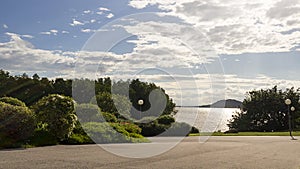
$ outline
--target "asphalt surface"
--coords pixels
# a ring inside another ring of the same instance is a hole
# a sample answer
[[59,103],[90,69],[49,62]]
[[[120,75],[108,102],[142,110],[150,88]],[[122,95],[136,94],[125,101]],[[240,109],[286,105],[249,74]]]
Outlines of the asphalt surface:
[[[300,140],[291,141],[289,137],[239,137],[227,136],[225,137],[211,137],[204,143],[199,143],[199,137],[189,137],[185,139],[170,150],[161,154],[148,158],[128,158],[119,156],[108,152],[98,145],[64,145],[23,149],[12,149],[0,150],[0,168],[7,169],[14,168],[27,169],[53,169],[76,168],[85,169],[94,168],[131,169],[137,168],[150,169],[154,168],[170,169],[168,168],[209,169],[217,168],[224,169],[278,169],[300,169]],[[166,145],[173,144],[174,140],[171,138],[158,138],[148,145],[144,143],[137,145],[144,147],[156,145],[159,147],[166,147]],[[127,151],[127,147],[133,145],[122,144],[104,145],[117,150],[121,149]]]

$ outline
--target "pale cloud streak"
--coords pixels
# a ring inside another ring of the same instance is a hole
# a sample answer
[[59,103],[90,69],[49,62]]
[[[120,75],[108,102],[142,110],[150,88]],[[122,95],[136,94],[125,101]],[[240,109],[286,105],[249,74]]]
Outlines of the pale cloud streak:
[[83,25],[85,24],[75,19],[73,19],[72,23],[69,24],[72,26],[76,26]]
[[114,17],[114,14],[110,13],[105,17],[109,18],[109,19]]
[[[259,0],[250,1],[244,0],[223,1],[223,0],[206,1],[194,0],[184,0],[180,1],[168,0],[132,0],[128,4],[139,9],[145,8],[148,5],[158,5],[159,8],[168,12],[162,12],[161,15],[170,15],[178,17],[200,29],[207,37],[215,48],[218,54],[232,54],[251,53],[274,52],[287,52],[298,46],[300,37],[299,31],[292,31],[300,28],[300,24],[299,20],[300,16],[300,0],[269,0],[263,2]],[[281,32],[294,32],[290,34],[285,34]]]

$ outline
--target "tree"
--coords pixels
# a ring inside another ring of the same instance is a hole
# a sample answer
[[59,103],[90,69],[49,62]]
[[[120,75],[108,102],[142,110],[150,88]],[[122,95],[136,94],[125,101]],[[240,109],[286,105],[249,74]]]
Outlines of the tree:
[[[132,104],[135,109],[131,109],[131,113],[134,118],[139,118],[139,112],[136,111],[140,111],[144,112],[148,110],[152,107],[160,107],[162,103],[164,107],[164,111],[163,109],[162,112],[149,112],[149,114],[146,114],[142,117],[153,116],[158,117],[161,115],[171,115],[172,113],[176,113],[174,110],[175,104],[172,99],[170,99],[168,95],[165,92],[165,90],[157,86],[153,83],[150,83],[142,82],[138,79],[134,80],[132,80],[129,87],[129,97]],[[145,102],[142,106],[138,105],[138,100],[141,99]],[[152,92],[153,99],[151,104],[149,99]]]
[[[13,102],[7,100],[9,100],[10,99],[6,98],[5,99],[1,99],[0,104],[0,147],[8,147],[15,146],[16,143],[21,142],[25,140],[32,135],[33,132],[35,127],[35,120],[33,112],[27,107],[26,108],[25,104],[18,100],[18,104],[14,104],[16,101],[16,99],[13,99]],[[1,102],[3,101],[8,101],[9,103]],[[8,104],[10,103],[14,103],[12,104]]]
[[74,109],[74,103],[73,99],[69,97],[56,94],[52,94],[41,99],[33,106],[33,108],[35,112],[39,123],[39,127],[43,128],[49,132],[52,135],[59,141],[61,141],[68,138],[70,135],[75,126],[77,119]]
[[119,118],[123,118],[128,119],[130,116],[131,103],[129,99],[127,97],[120,95],[116,94],[112,94],[108,92],[101,92],[103,93],[98,93],[96,96],[97,103],[103,112],[105,112],[113,114],[117,117]]
[[1,99],[0,97],[0,102],[2,102],[10,104],[15,106],[19,106],[26,107],[25,103],[23,102],[18,99],[11,97],[2,97]]
[[243,102],[241,112],[235,114],[229,124],[229,127],[237,129],[240,131],[269,131],[288,130],[288,124],[287,105],[285,105],[284,100],[288,98],[292,100],[293,105],[292,106],[296,107],[297,112],[293,112],[296,126],[298,125],[297,120],[300,116],[300,105],[297,103],[300,95],[299,90],[295,91],[294,88],[288,89],[284,92],[282,90],[278,90],[276,86],[271,89],[262,90],[256,91],[256,90],[248,92],[247,96]]

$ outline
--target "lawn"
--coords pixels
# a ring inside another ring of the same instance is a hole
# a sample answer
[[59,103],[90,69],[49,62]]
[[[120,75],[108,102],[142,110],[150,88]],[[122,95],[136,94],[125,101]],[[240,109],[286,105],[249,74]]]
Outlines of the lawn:
[[[229,133],[225,134],[222,132],[215,132],[213,133],[201,133],[201,135],[206,136],[210,135],[215,136],[289,136],[289,132],[245,132],[233,133]],[[292,132],[293,136],[300,136],[300,131],[295,131],[297,132]],[[191,134],[188,136],[200,136],[200,134]]]

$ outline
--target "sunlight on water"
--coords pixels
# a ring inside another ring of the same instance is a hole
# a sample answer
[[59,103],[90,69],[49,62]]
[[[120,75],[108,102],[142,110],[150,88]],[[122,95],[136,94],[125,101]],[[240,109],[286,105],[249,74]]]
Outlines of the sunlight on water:
[[185,122],[197,128],[202,132],[212,132],[221,130],[223,132],[229,129],[227,125],[229,120],[231,119],[233,114],[235,114],[235,112],[240,112],[240,109],[234,108],[177,108],[178,112],[175,116],[176,121],[181,122]]

